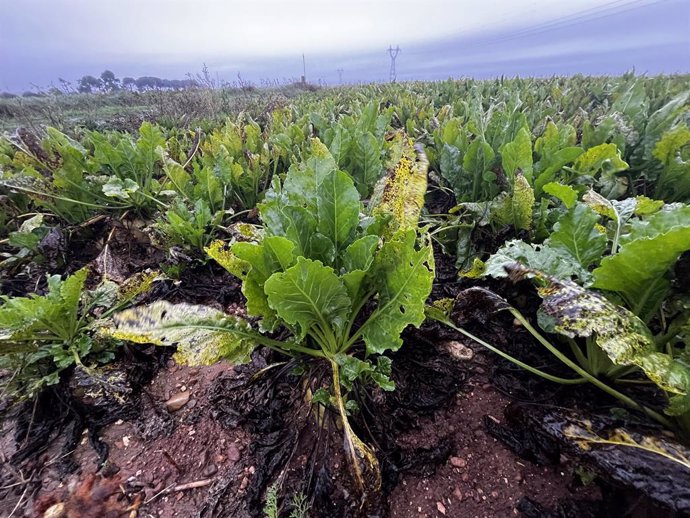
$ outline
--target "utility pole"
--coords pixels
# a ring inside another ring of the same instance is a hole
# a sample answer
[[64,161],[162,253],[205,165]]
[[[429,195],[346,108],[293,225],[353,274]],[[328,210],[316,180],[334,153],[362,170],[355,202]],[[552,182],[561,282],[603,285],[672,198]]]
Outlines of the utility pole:
[[303,68],[302,83],[305,84],[306,84],[306,64],[304,52],[302,56],[303,58]]
[[388,50],[390,57],[391,61],[389,78],[390,82],[396,82],[396,72],[395,61],[398,55],[401,50],[397,44],[394,50],[391,45]]
[[339,77],[339,82],[342,86],[343,80],[343,75],[344,69],[341,68],[337,69],[337,70]]

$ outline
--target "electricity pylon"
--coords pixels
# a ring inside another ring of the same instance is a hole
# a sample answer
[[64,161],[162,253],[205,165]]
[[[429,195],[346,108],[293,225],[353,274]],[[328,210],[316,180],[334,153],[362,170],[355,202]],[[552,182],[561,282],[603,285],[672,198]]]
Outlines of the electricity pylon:
[[388,51],[391,59],[389,79],[391,83],[396,81],[396,72],[395,61],[399,52],[402,50],[396,44],[396,48],[394,49],[390,45]]
[[342,86],[343,80],[343,75],[344,69],[341,68],[337,69],[337,70],[339,77],[339,82]]

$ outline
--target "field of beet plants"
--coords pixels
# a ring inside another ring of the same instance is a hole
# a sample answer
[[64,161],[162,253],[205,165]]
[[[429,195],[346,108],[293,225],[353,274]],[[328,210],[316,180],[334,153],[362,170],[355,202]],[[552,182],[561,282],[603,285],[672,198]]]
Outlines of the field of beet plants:
[[0,464],[0,515],[6,517],[282,517],[690,517],[690,77],[622,77],[472,80],[316,89],[265,109],[245,109],[220,120],[187,121],[186,127],[147,120],[135,131],[41,126],[21,127],[0,137]]

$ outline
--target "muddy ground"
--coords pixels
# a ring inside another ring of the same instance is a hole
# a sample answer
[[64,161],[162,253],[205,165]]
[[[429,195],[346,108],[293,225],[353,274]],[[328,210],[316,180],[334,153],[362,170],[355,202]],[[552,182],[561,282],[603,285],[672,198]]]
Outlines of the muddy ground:
[[[0,439],[0,517],[41,517],[57,504],[69,518],[150,517],[261,517],[268,487],[280,480],[282,517],[291,514],[291,499],[302,491],[311,497],[311,518],[373,517],[459,517],[478,518],[524,516],[530,518],[603,517],[614,516],[640,518],[684,516],[652,505],[641,493],[611,486],[594,475],[590,465],[539,435],[536,445],[511,434],[506,415],[515,415],[514,404],[521,401],[536,421],[526,426],[539,429],[539,410],[581,407],[587,416],[595,407],[616,410],[617,406],[586,386],[562,395],[559,387],[533,379],[459,336],[429,325],[418,331],[405,333],[405,347],[393,355],[396,392],[365,391],[358,395],[362,412],[352,419],[358,435],[377,448],[383,474],[383,488],[378,502],[370,502],[365,512],[357,506],[342,449],[342,435],[332,414],[318,417],[326,426],[316,427],[317,417],[305,394],[322,383],[323,368],[313,367],[307,379],[291,374],[293,366],[276,367],[256,387],[249,382],[255,374],[280,359],[259,350],[250,366],[238,367],[223,363],[207,367],[176,366],[169,353],[153,347],[125,346],[119,357],[133,388],[128,403],[122,409],[73,398],[74,374],[38,403],[7,413]],[[123,279],[143,269],[174,264],[176,257],[156,252],[133,225],[97,223],[81,236],[80,254],[65,263],[65,274],[86,265],[99,275],[106,271]],[[206,304],[231,312],[243,310],[238,281],[214,264],[198,264],[183,271],[179,279],[160,282],[144,302],[159,299]],[[482,322],[478,315],[467,314],[469,330],[542,368],[557,369],[542,356],[527,333],[504,317]],[[449,260],[437,255],[437,277],[432,298],[453,296],[458,292],[457,271]],[[40,289],[42,272],[32,271],[5,283],[3,289],[16,295]],[[670,507],[690,509],[690,484],[679,478],[669,492]],[[538,307],[535,293],[510,287],[505,295],[522,308]],[[18,450],[29,450],[18,458]]]
[[[254,482],[253,475],[257,467],[249,448],[250,434],[241,428],[227,428],[219,422],[209,395],[215,380],[232,370],[232,366],[223,363],[208,367],[179,367],[171,359],[144,391],[141,414],[129,420],[118,420],[101,431],[101,438],[109,447],[108,461],[100,471],[115,479],[127,495],[121,502],[123,509],[138,501],[138,517],[195,517],[214,493],[214,485],[232,483],[232,498],[240,499]],[[491,360],[483,352],[461,361],[468,376],[448,406],[412,423],[408,432],[399,437],[399,444],[411,450],[446,443],[447,458],[436,466],[422,468],[423,473],[402,473],[389,498],[391,517],[424,517],[461,516],[482,518],[519,515],[518,504],[525,496],[551,509],[562,499],[596,499],[600,494],[595,485],[582,486],[576,463],[565,457],[555,466],[541,466],[518,457],[497,439],[488,434],[484,422],[485,416],[500,422],[509,399],[497,391],[490,383]],[[60,455],[61,447],[59,439],[43,454],[44,466],[30,485],[28,495],[20,485],[3,499],[0,515],[9,517],[20,494],[25,498],[13,516],[36,516],[34,505],[50,494],[63,501],[69,491],[98,469],[98,457],[85,432],[72,456],[78,470],[67,476],[60,473],[59,464],[51,461]],[[4,443],[3,455],[6,460],[12,449]],[[317,508],[312,508],[312,516],[322,516]]]

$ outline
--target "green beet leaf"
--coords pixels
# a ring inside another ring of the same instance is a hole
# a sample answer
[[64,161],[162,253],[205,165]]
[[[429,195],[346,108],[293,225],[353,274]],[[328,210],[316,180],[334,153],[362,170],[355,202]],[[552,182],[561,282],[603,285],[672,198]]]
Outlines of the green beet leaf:
[[336,171],[324,179],[317,189],[317,200],[318,230],[321,234],[330,239],[334,246],[336,257],[339,257],[340,252],[351,242],[355,230],[359,222],[360,206],[359,195],[352,180],[346,172]]
[[594,270],[594,287],[605,290],[617,292],[623,296],[635,314],[639,315],[645,320],[651,317],[661,303],[670,286],[669,271],[683,252],[690,250],[690,206],[669,206],[651,216],[648,220],[634,223],[629,234],[621,236],[621,249],[615,254],[604,258],[599,267]]
[[424,306],[426,298],[430,292],[434,274],[434,264],[431,246],[426,245],[415,251],[416,232],[409,230],[398,238],[385,243],[376,258],[373,277],[379,296],[377,309],[360,330],[370,353],[381,353],[387,350],[398,350],[402,344],[401,333],[408,325],[420,326],[424,319]]
[[670,201],[677,201],[690,202],[690,128],[682,123],[665,134],[654,147],[653,156],[664,166],[655,186],[655,197]]
[[510,179],[514,179],[517,173],[521,172],[529,184],[532,185],[533,167],[533,161],[531,136],[528,130],[521,128],[518,132],[516,138],[512,141],[501,146],[501,152],[503,169]]
[[557,182],[549,182],[543,186],[543,192],[551,195],[561,200],[568,209],[572,208],[578,200],[578,192],[569,185],[565,185]]
[[562,216],[554,226],[554,231],[550,236],[548,242],[550,246],[567,250],[585,270],[591,265],[599,262],[607,246],[607,237],[598,229],[599,216],[585,204],[577,203]]
[[578,157],[573,166],[573,170],[579,174],[589,176],[596,179],[607,198],[616,198],[624,194],[628,187],[625,178],[617,176],[618,174],[628,169],[629,165],[622,159],[620,151],[614,143],[596,145],[588,149]]
[[[329,339],[334,327],[340,334],[351,312],[351,302],[345,286],[332,269],[319,262],[299,257],[296,265],[283,272],[272,275],[266,282],[264,288],[269,304],[283,321],[295,327],[297,340],[303,340],[314,326]],[[334,340],[333,347],[337,345]]]

